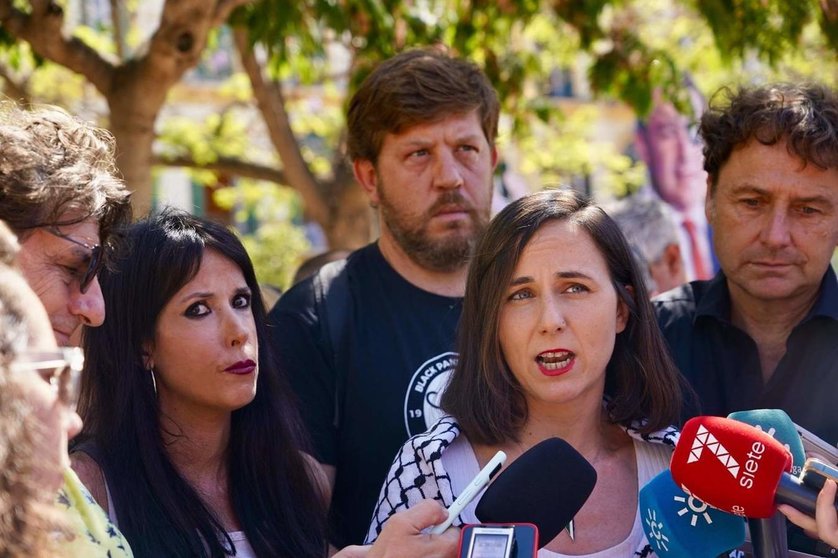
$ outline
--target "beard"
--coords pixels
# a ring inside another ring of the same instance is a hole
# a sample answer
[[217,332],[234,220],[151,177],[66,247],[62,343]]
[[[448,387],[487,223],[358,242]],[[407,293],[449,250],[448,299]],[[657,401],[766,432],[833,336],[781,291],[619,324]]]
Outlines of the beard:
[[[440,272],[453,272],[467,264],[468,258],[489,221],[488,208],[481,213],[469,204],[458,191],[445,191],[427,211],[420,215],[410,214],[395,205],[379,186],[378,192],[381,217],[396,241],[408,257],[424,268]],[[456,205],[468,214],[467,221],[453,221],[448,224],[446,233],[435,238],[428,229],[432,219],[443,207]]]

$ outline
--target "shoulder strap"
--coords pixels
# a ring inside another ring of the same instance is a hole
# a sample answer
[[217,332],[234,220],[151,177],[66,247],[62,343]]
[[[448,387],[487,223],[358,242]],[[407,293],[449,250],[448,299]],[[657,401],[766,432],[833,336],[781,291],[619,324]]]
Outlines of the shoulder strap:
[[338,353],[341,347],[344,334],[348,324],[350,297],[348,275],[345,268],[348,260],[344,259],[328,263],[321,267],[313,278],[315,301],[322,343],[336,377],[335,406],[334,422],[336,427],[340,424],[342,395],[345,382],[345,368],[339,365]]

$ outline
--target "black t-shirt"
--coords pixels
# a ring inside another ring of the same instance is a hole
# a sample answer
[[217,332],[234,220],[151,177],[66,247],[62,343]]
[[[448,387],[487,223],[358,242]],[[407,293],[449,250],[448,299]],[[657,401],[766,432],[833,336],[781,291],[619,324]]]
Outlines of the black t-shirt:
[[282,369],[288,376],[298,397],[302,413],[313,440],[318,460],[337,467],[337,474],[330,512],[333,543],[338,547],[361,543],[367,531],[375,503],[394,456],[408,437],[426,430],[442,414],[438,407],[439,396],[456,364],[457,356],[453,351],[456,327],[460,316],[462,299],[440,296],[421,290],[405,280],[386,261],[375,243],[350,254],[345,268],[351,299],[337,353],[337,370],[319,322],[314,278],[310,278],[285,293],[268,316],[272,326],[272,342]]

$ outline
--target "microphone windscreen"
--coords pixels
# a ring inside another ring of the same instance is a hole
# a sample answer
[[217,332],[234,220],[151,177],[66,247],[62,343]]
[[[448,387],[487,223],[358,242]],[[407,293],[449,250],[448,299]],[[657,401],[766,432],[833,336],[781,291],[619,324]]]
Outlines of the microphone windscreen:
[[475,512],[478,519],[483,523],[534,523],[539,531],[539,548],[553,540],[570,521],[586,501],[595,486],[597,477],[595,469],[569,444],[560,438],[549,438],[532,447],[506,467],[487,488],[477,505]]
[[713,508],[684,491],[676,485],[668,469],[661,472],[642,488],[639,494],[639,504],[643,527],[650,545],[657,556],[678,558],[688,556],[695,558],[715,558],[743,544],[745,540],[745,523],[742,518]]
[[728,418],[751,425],[767,433],[783,445],[792,457],[792,465],[791,474],[799,476],[806,458],[802,441],[796,426],[785,411],[778,409],[759,409],[755,410],[739,411],[729,414]]
[[783,472],[791,469],[791,456],[780,443],[767,434],[749,425],[726,418],[703,416],[691,419],[685,423],[671,460],[671,472],[675,482],[706,503],[727,512],[751,518],[768,518],[775,512],[775,494]]

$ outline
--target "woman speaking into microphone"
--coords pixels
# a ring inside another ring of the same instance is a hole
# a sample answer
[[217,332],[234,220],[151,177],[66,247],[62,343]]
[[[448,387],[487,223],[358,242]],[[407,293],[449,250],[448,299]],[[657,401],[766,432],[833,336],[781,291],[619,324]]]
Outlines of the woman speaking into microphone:
[[[381,493],[368,536],[370,542],[394,513],[424,498],[436,498],[448,507],[468,482],[500,449],[508,455],[507,466],[537,443],[556,436],[565,440],[595,468],[598,480],[590,496],[575,517],[575,538],[563,531],[538,552],[539,557],[649,554],[638,510],[638,489],[669,464],[675,430],[669,426],[679,417],[682,384],[657,327],[642,276],[617,225],[602,210],[571,190],[554,190],[533,194],[511,203],[494,218],[477,247],[469,270],[458,341],[459,361],[440,403],[447,415],[426,432],[409,440],[397,455]],[[464,509],[455,525],[478,522],[472,505]]]

